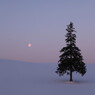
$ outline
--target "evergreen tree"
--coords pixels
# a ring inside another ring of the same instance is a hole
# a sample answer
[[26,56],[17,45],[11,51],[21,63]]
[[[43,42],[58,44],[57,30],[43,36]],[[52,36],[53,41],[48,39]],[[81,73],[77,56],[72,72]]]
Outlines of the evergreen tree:
[[70,76],[70,81],[73,81],[72,77],[72,73],[74,72],[78,72],[79,73],[83,76],[86,72],[86,67],[84,61],[83,63],[83,58],[80,52],[80,49],[76,46],[75,42],[76,44],[76,35],[73,33],[76,32],[74,26],[73,28],[73,24],[71,21],[69,25],[67,25],[67,30],[66,28],[67,33],[65,37],[67,38],[65,40],[67,44],[66,43],[66,47],[63,47],[60,51],[62,54],[58,57],[61,59],[57,62],[59,62],[56,73],[60,75],[61,76],[65,74],[66,72],[68,76],[69,74]]

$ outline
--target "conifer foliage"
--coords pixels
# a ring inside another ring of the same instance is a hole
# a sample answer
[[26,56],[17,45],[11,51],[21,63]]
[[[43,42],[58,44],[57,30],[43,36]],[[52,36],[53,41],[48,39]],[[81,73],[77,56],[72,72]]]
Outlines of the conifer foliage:
[[69,25],[67,25],[67,30],[66,28],[67,33],[65,37],[67,38],[65,40],[67,44],[66,43],[66,47],[63,47],[60,51],[62,54],[58,57],[61,59],[57,62],[59,62],[56,73],[60,75],[58,76],[61,76],[65,74],[66,72],[68,76],[69,74],[70,76],[70,81],[73,81],[72,77],[72,73],[74,72],[78,72],[79,73],[83,76],[86,72],[86,67],[84,61],[83,63],[83,58],[80,52],[80,50],[76,45],[76,36],[75,31],[76,33],[74,26],[73,28],[73,24],[71,21]]

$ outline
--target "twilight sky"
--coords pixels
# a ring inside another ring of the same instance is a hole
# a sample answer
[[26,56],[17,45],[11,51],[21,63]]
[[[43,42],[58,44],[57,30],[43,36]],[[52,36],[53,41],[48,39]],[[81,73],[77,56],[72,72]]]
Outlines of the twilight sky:
[[[81,50],[84,60],[85,63],[95,63],[95,44],[94,46],[95,40],[95,21],[94,23],[95,17],[95,0],[0,0],[0,59],[5,59],[18,60],[31,62],[38,63],[57,63],[60,54],[59,51],[61,48],[65,46],[65,37],[66,31],[64,30],[68,27],[65,26],[67,25],[72,21],[77,32],[76,34],[77,36],[77,45]],[[28,47],[28,43],[32,43],[32,47]]]

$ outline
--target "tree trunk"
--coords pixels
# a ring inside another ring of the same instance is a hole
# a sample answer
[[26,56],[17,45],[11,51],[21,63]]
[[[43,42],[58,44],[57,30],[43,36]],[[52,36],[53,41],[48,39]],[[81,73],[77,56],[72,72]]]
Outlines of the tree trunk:
[[70,70],[70,81],[73,81],[72,76],[72,70]]

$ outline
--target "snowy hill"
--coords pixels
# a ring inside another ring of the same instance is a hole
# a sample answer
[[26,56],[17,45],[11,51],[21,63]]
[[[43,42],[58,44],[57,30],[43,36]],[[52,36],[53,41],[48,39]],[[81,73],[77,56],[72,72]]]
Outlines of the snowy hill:
[[82,77],[78,74],[74,73],[73,76],[74,82],[72,83],[69,82],[69,76],[67,76],[59,77],[55,72],[57,65],[58,64],[38,64],[22,62],[18,61],[4,60],[0,60],[0,95],[95,95],[95,64],[87,64],[87,72],[85,76],[83,77]]

